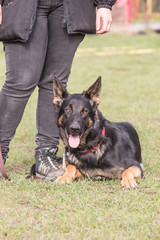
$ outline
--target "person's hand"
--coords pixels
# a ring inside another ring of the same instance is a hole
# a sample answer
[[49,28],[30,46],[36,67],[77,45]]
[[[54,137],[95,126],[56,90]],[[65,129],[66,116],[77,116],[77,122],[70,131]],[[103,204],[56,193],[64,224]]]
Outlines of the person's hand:
[[0,26],[2,23],[2,7],[0,3]]
[[111,24],[112,20],[111,10],[106,8],[99,8],[98,10],[97,8],[96,19],[96,31],[99,35],[100,34],[104,33],[109,32],[110,28],[111,28]]

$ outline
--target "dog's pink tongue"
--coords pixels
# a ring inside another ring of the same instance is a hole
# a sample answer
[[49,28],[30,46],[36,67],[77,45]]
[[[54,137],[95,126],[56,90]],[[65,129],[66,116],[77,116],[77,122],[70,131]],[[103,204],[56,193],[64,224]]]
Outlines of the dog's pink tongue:
[[80,142],[80,136],[75,136],[69,135],[69,144],[71,148],[77,148]]

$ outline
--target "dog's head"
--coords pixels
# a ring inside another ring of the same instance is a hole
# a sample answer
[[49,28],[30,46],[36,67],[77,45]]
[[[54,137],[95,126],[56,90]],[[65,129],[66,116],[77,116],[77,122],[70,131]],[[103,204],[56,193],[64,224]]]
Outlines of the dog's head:
[[53,102],[59,109],[58,123],[64,143],[72,148],[76,148],[80,145],[84,145],[87,137],[89,133],[93,128],[97,115],[97,107],[100,102],[101,78],[100,76],[93,85],[86,91],[80,94],[69,94],[58,79],[59,78],[55,77],[53,83],[53,91],[54,97]]

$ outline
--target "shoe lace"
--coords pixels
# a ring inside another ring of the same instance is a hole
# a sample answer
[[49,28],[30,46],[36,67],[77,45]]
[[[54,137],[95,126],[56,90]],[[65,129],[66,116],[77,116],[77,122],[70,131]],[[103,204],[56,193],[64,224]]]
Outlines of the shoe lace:
[[39,155],[38,153],[39,156],[45,164],[47,166],[51,166],[57,168],[58,168],[61,163],[62,165],[62,158],[56,156],[56,154],[57,150],[55,148],[51,147],[50,148],[46,148],[42,151],[39,151]]

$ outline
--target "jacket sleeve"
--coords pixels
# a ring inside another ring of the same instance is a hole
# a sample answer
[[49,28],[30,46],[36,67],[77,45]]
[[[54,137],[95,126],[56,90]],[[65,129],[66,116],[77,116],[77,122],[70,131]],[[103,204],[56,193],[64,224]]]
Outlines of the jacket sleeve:
[[0,4],[2,4],[2,1],[4,0],[0,0]]
[[96,8],[107,8],[111,10],[112,10],[112,6],[115,4],[116,0],[94,0],[94,4],[98,7]]

